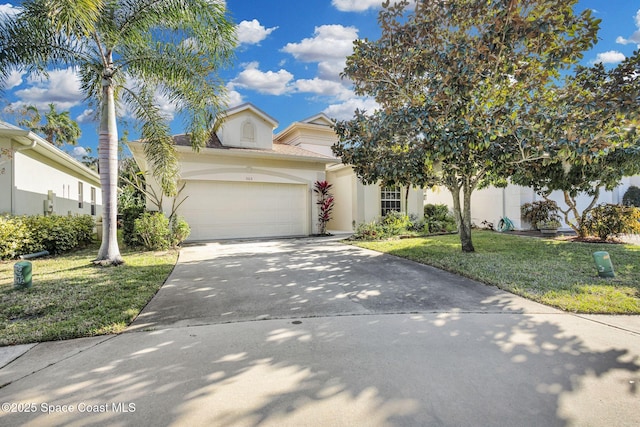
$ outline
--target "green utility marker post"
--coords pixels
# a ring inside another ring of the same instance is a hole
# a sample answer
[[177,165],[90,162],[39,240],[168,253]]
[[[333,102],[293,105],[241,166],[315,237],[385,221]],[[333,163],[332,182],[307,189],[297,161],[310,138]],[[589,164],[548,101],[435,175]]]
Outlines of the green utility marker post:
[[611,278],[615,277],[615,275],[609,253],[605,251],[600,251],[592,253],[595,261],[599,276],[605,278]]
[[14,266],[14,289],[24,289],[32,287],[32,266],[31,262],[27,261],[19,261]]

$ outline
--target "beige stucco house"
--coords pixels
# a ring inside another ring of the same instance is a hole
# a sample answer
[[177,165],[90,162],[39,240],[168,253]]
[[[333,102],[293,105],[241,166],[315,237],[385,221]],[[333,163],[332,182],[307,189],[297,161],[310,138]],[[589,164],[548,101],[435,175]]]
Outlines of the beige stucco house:
[[[363,186],[357,179],[351,168],[342,164],[330,151],[336,139],[331,120],[323,113],[290,125],[276,135],[272,134],[279,124],[275,119],[255,106],[247,103],[230,109],[215,135],[202,150],[196,153],[190,148],[188,135],[176,135],[174,139],[179,158],[181,184],[185,186],[177,201],[185,200],[178,206],[177,213],[185,218],[192,230],[190,240],[295,236],[308,236],[318,232],[317,223],[318,209],[313,188],[315,181],[326,180],[332,183],[335,200],[333,218],[327,229],[332,232],[351,232],[356,224],[375,219],[388,209],[404,210],[405,202],[399,191],[382,191],[378,185]],[[141,170],[149,170],[141,141],[127,143]],[[422,190],[411,190],[408,201],[409,213],[422,213],[423,194]],[[167,200],[162,207],[166,214],[170,211],[173,201]]]
[[36,134],[4,122],[0,122],[0,213],[19,215],[54,214],[64,215],[75,214],[89,214],[95,216],[100,216],[102,207],[99,175]]

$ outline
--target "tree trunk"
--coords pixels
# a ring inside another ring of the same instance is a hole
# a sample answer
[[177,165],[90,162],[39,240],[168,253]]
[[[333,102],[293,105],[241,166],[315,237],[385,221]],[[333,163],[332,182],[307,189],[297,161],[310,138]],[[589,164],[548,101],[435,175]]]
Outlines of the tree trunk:
[[117,265],[124,262],[120,253],[117,240],[117,189],[118,167],[117,157],[118,151],[118,142],[114,92],[111,78],[104,78],[102,87],[103,95],[100,117],[99,140],[99,165],[103,207],[102,240],[96,263],[108,265]]
[[472,187],[466,181],[463,187],[463,206],[462,225],[460,229],[460,238],[463,252],[476,252],[472,242],[471,229],[471,197]]
[[463,204],[460,200],[461,187],[458,185],[452,185],[448,187],[453,197],[453,201],[454,215],[457,223],[462,252],[474,252],[475,250],[472,242],[471,229],[471,211],[470,200],[471,196],[468,185],[463,185]]

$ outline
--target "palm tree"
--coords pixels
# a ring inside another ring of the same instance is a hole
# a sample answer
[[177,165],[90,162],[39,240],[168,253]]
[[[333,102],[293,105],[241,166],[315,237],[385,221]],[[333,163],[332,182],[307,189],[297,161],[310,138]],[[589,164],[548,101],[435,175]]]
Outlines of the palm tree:
[[58,112],[56,110],[54,104],[50,103],[49,106],[49,111],[45,115],[46,123],[41,126],[41,130],[45,135],[47,140],[60,148],[63,144],[76,145],[81,133],[81,131],[78,125],[70,116],[70,111]]
[[81,133],[80,127],[70,116],[70,111],[60,112],[57,111],[54,104],[50,103],[49,110],[45,115],[46,124],[40,124],[41,116],[37,108],[33,105],[25,106],[22,112],[25,118],[18,122],[18,125],[26,127],[35,132],[44,134],[47,140],[55,146],[60,147],[65,144],[76,145]]
[[0,19],[0,78],[6,78],[12,66],[21,67],[28,71],[45,73],[52,67],[76,67],[85,97],[97,107],[99,122],[99,162],[103,199],[103,239],[96,261],[105,264],[118,264],[123,262],[117,243],[116,233],[118,150],[117,112],[127,112],[138,121],[141,138],[146,141],[145,150],[155,177],[167,195],[175,194],[178,168],[167,116],[162,113],[155,99],[162,95],[175,104],[177,114],[184,118],[194,149],[203,147],[225,103],[224,85],[215,72],[230,61],[236,42],[234,27],[226,15],[225,1],[221,0],[110,0],[29,0],[22,3],[23,10],[17,15]]

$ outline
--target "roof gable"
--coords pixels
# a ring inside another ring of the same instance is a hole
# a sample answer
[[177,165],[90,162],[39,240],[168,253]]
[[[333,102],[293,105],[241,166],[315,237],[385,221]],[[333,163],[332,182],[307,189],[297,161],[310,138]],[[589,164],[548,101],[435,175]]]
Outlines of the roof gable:
[[333,122],[327,115],[323,113],[320,113],[308,118],[301,121],[301,123],[320,125],[327,126],[332,126]]
[[279,124],[277,120],[260,109],[254,105],[250,103],[243,103],[243,104],[236,106],[226,110],[225,114],[225,121],[230,119],[234,116],[243,112],[249,111],[271,125],[275,129]]

